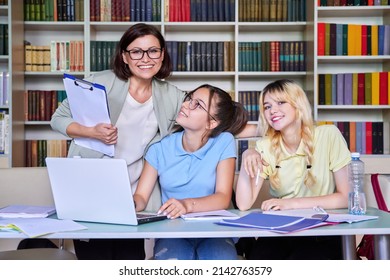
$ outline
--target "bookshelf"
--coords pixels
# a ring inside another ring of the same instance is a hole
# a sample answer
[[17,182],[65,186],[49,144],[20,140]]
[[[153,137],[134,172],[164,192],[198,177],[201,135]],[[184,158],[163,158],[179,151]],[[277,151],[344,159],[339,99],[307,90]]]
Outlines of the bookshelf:
[[[137,2],[140,3],[161,3],[155,7],[160,11],[159,17],[154,17],[148,23],[157,26],[169,42],[233,42],[234,54],[231,63],[234,67],[224,71],[174,71],[169,81],[184,90],[190,90],[202,83],[210,83],[233,93],[236,101],[240,100],[240,92],[249,91],[260,91],[266,84],[277,79],[286,78],[296,80],[305,89],[312,104],[315,119],[319,121],[371,121],[390,122],[390,105],[319,105],[318,88],[318,75],[328,73],[357,72],[359,68],[368,71],[390,71],[390,59],[388,55],[366,57],[356,56],[318,56],[317,29],[317,22],[342,23],[360,23],[362,18],[369,24],[390,24],[390,6],[373,6],[319,7],[316,1],[301,0],[285,1],[286,3],[295,2],[294,14],[300,14],[303,8],[306,20],[282,21],[266,21],[255,17],[247,18],[242,13],[241,7],[246,7],[253,1],[243,0],[230,0],[222,1],[230,4],[229,11],[234,11],[230,18],[226,17],[229,12],[225,12],[225,21],[206,20],[195,17],[193,21],[188,21],[188,15],[180,20],[178,14],[175,18],[167,19],[174,10],[168,5],[176,1],[162,0]],[[99,21],[91,20],[91,7],[95,2],[74,0],[82,5],[83,13],[83,20],[61,21],[35,21],[28,20],[21,24],[23,14],[9,20],[11,25],[19,25],[19,31],[12,34],[23,37],[10,41],[14,44],[11,67],[23,67],[23,39],[34,45],[50,45],[51,41],[79,40],[84,42],[84,71],[70,72],[71,74],[81,78],[89,76],[95,72],[91,69],[91,41],[118,41],[125,30],[136,21],[135,17],[126,22],[120,21]],[[25,153],[24,140],[45,140],[66,139],[62,136],[52,131],[48,121],[24,121],[23,98],[22,91],[33,90],[63,90],[62,76],[64,72],[39,71],[21,71],[19,77],[13,71],[13,87],[12,104],[19,104],[13,113],[12,126],[12,158],[9,162],[9,166],[23,166]],[[241,71],[240,47],[242,43],[301,41],[305,42],[305,68],[294,71],[272,71],[268,70],[256,71]],[[23,1],[11,1],[9,12],[13,9],[23,10]],[[270,0],[270,5],[279,2]],[[203,11],[208,8],[204,6],[199,8]],[[208,10],[219,10],[209,6]],[[15,94],[16,90],[20,90],[19,95]],[[21,53],[15,57],[17,50]],[[252,9],[246,9],[247,13]],[[373,155],[369,157],[381,156]]]
[[8,153],[0,154],[0,168],[15,166],[22,166],[24,154],[23,148],[24,142],[24,132],[23,113],[20,109],[21,104],[23,104],[24,78],[24,67],[23,63],[24,51],[22,47],[24,34],[23,27],[23,17],[17,9],[23,6],[23,1],[19,0],[12,1],[3,1],[4,4],[0,5],[0,23],[8,26],[8,39],[4,39],[6,43],[5,48],[8,48],[8,52],[0,56],[0,71],[9,73],[8,82],[8,86],[3,94],[8,96],[7,101],[0,104],[0,110],[9,115],[8,136],[8,140],[6,144],[8,147]]
[[[368,80],[378,85],[379,79],[375,80],[370,78],[372,73],[385,72],[390,72],[390,53],[379,54],[374,52],[374,47],[370,45],[370,41],[364,39],[365,33],[362,28],[374,30],[372,26],[390,25],[390,6],[376,6],[366,6],[332,7],[321,6],[316,8],[317,14],[317,23],[321,23],[341,25],[353,25],[358,26],[362,29],[361,37],[354,43],[367,42],[368,46],[364,47],[357,53],[351,55],[349,48],[346,55],[319,55],[314,56],[314,65],[317,75],[314,76],[315,84],[322,84],[319,80],[319,76],[328,74],[328,77],[340,74],[344,74],[353,76],[352,88],[355,83],[356,85],[357,75],[366,81],[361,83],[359,79],[357,87],[366,86],[365,92],[372,92],[372,95],[368,95],[368,99],[356,103],[356,100],[349,102],[333,103],[324,105],[320,99],[321,93],[315,94],[314,116],[318,121],[322,121],[358,123],[384,123],[388,128],[383,131],[384,137],[384,144],[382,156],[388,158],[390,146],[387,135],[389,134],[388,127],[390,120],[390,101],[381,104],[374,101],[374,92],[371,88],[371,84],[366,82],[368,73]],[[378,156],[374,153],[370,155],[366,154],[365,156],[374,158]],[[316,55],[322,44],[316,44],[317,50],[315,50]],[[316,35],[319,36],[319,30],[316,23]],[[388,45],[389,39],[385,39]],[[372,49],[370,54],[370,46]],[[368,127],[365,131],[369,131]],[[370,88],[367,89],[368,84]],[[347,90],[343,93],[346,94]]]

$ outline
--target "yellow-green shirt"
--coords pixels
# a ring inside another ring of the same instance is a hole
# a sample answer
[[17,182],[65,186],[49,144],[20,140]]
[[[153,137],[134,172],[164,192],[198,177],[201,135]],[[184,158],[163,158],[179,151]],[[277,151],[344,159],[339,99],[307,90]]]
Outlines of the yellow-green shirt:
[[351,155],[344,138],[336,126],[332,125],[323,125],[315,128],[314,139],[314,152],[311,170],[316,180],[316,184],[309,188],[304,185],[304,181],[307,168],[306,156],[304,153],[302,140],[295,154],[290,154],[286,149],[283,143],[281,143],[282,154],[284,154],[284,158],[277,164],[271,149],[271,142],[267,136],[256,142],[256,150],[262,154],[262,158],[270,165],[263,168],[263,172],[261,175],[265,180],[273,172],[278,164],[278,175],[280,182],[280,186],[276,189],[271,186],[270,193],[273,197],[285,198],[318,196],[330,194],[335,191],[335,185],[333,172],[337,171],[348,164],[351,159]]

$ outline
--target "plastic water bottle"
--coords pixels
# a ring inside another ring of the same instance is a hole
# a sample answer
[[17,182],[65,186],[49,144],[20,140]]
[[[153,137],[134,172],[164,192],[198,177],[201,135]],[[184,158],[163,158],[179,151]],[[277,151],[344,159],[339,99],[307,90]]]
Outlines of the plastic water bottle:
[[350,190],[349,197],[348,209],[350,214],[359,215],[364,215],[366,212],[366,198],[365,194],[363,190],[364,180],[364,162],[360,160],[360,153],[351,153],[352,159],[349,165],[349,171],[348,169]]

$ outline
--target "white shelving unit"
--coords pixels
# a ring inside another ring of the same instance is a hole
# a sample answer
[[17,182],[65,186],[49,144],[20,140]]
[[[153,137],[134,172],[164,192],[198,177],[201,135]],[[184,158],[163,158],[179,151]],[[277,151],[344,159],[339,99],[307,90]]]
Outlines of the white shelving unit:
[[23,7],[23,0],[15,0],[13,1],[7,1],[10,3],[5,6],[0,6],[0,13],[1,23],[8,24],[8,42],[9,56],[0,56],[0,70],[9,72],[9,93],[8,91],[9,100],[8,105],[1,108],[7,111],[10,117],[9,136],[10,141],[9,146],[9,154],[4,155],[0,155],[0,168],[6,168],[14,166],[23,166],[24,148],[24,134],[23,111],[23,105],[24,75],[24,58],[23,41],[24,32],[23,27],[23,16],[18,8]]
[[[168,80],[183,90],[190,90],[203,83],[209,83],[230,91],[234,91],[238,101],[238,91],[251,90],[261,90],[268,83],[277,79],[286,78],[295,80],[302,85],[313,105],[314,116],[316,120],[337,121],[390,121],[390,106],[330,106],[318,105],[317,75],[321,73],[332,73],[366,71],[390,71],[390,56],[355,57],[317,56],[317,22],[346,23],[362,23],[362,17],[365,24],[390,24],[390,6],[354,7],[317,7],[317,1],[306,0],[306,22],[238,22],[238,0],[235,1],[235,22],[164,22],[164,0],[162,0],[161,8],[162,22],[148,22],[159,28],[167,41],[235,41],[235,70],[230,72],[174,72]],[[24,26],[19,27],[20,33],[12,33],[21,34],[23,38],[12,52],[14,58],[16,49],[18,56],[23,57],[23,39],[28,41],[35,45],[49,45],[51,40],[84,40],[85,72],[70,72],[82,78],[91,75],[90,66],[90,42],[96,40],[114,41],[119,40],[123,33],[133,22],[91,22],[89,14],[89,1],[84,1],[84,22],[24,22]],[[306,58],[306,72],[238,72],[238,42],[259,42],[273,40],[279,41],[296,40],[307,41]],[[13,149],[12,156],[19,159],[14,161],[13,166],[18,166],[19,162],[23,161],[24,149],[21,143],[26,139],[63,139],[64,137],[52,131],[48,122],[22,122],[23,116],[14,117],[12,125],[13,131]],[[48,89],[63,90],[62,73],[40,72],[24,72],[18,81],[22,81],[23,90],[38,89],[43,90]],[[22,102],[20,94],[15,97],[19,89],[13,88],[13,104]],[[23,9],[23,1],[12,1],[12,8]],[[15,146],[18,141],[23,154],[15,154]],[[9,24],[14,25],[21,20],[20,16],[11,19]],[[13,62],[10,67],[23,67],[23,63]],[[14,115],[23,113],[20,103]],[[24,136],[15,135],[15,131],[20,128]],[[11,39],[12,45],[16,39]]]
[[[316,22],[334,23],[341,24],[358,24],[377,25],[390,24],[390,6],[360,6],[356,7],[317,7],[316,12]],[[382,56],[323,56],[319,57],[315,56],[315,73],[322,74],[372,72],[390,71],[390,55]],[[390,105],[357,105],[353,106],[349,105],[318,105],[318,94],[315,94],[315,101],[314,111],[316,120],[325,121],[356,121],[361,122],[365,121],[380,122],[390,122]],[[317,74],[315,78],[317,85]]]

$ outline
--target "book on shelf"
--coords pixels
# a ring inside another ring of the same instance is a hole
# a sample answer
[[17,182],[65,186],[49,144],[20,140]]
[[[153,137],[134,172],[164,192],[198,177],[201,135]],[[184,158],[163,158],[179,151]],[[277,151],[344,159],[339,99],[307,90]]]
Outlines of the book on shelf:
[[26,167],[46,167],[45,158],[48,157],[67,157],[68,149],[70,145],[71,140],[59,139],[30,139],[25,141],[25,157]]
[[348,73],[326,74],[318,74],[318,83],[319,105],[390,105],[389,98],[390,93],[389,86],[389,72],[368,72],[366,73]]
[[359,152],[362,154],[388,154],[390,147],[390,142],[389,140],[390,132],[389,128],[390,124],[389,122],[345,122],[342,121],[334,123],[339,129],[346,141],[349,149],[353,152]]
[[378,55],[390,55],[390,50],[390,25],[386,24],[373,25],[361,24],[351,24],[329,23],[319,22],[317,25],[317,53],[319,56],[326,55],[342,55],[355,56]]
[[10,126],[10,117],[8,112],[4,110],[0,110],[0,154],[9,154],[9,150],[10,132],[9,128]]

